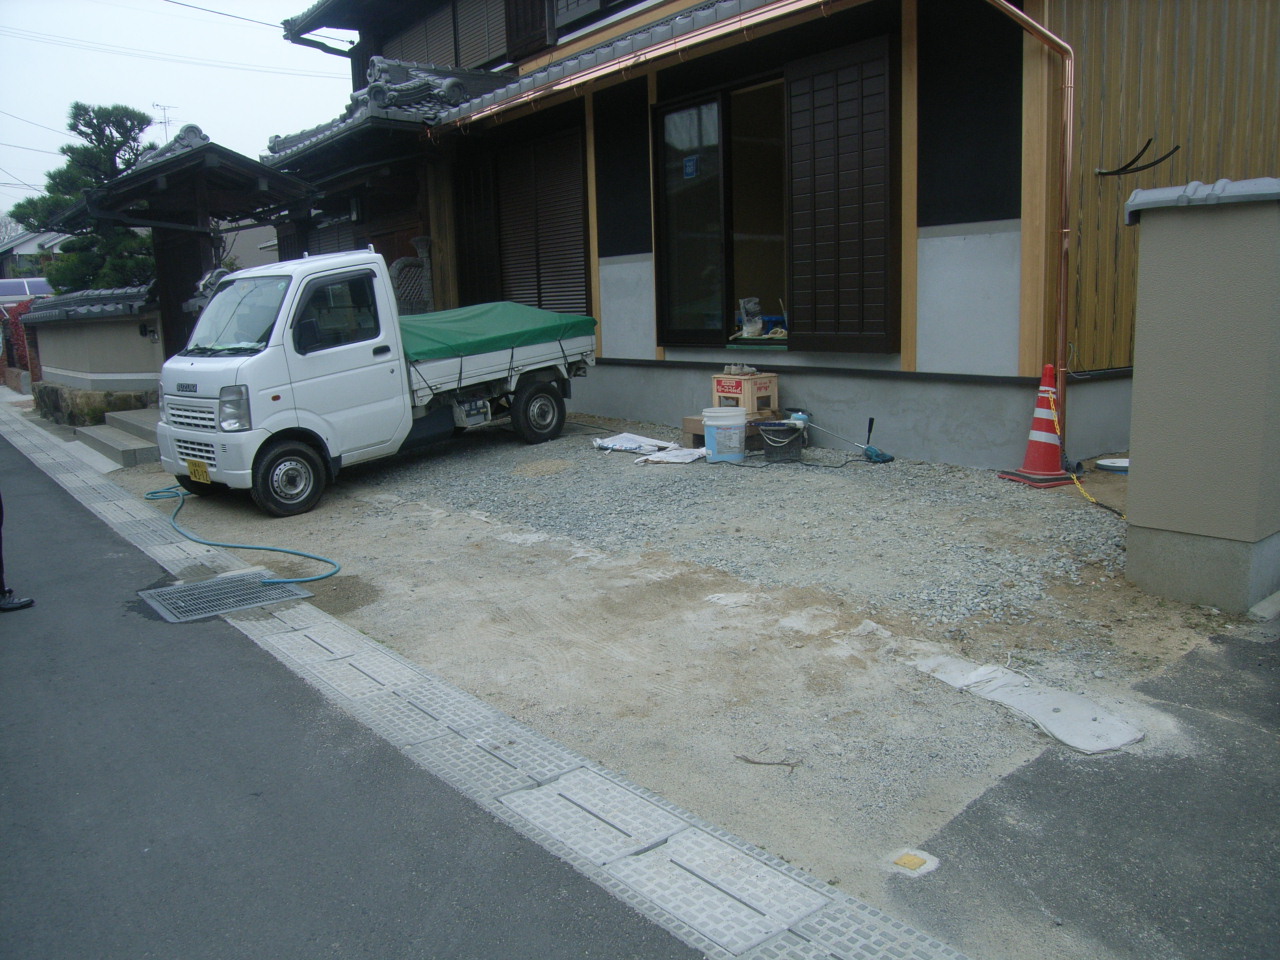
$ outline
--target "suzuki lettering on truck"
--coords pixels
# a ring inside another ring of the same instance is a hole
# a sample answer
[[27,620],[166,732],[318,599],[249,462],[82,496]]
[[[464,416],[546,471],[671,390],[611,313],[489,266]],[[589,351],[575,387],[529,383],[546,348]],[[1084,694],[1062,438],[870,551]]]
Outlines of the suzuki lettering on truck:
[[161,377],[162,418],[156,429],[162,464],[187,491],[209,496],[228,489],[248,489],[257,505],[270,515],[287,516],[311,510],[343,466],[376,459],[452,437],[460,429],[509,418],[518,436],[529,444],[554,439],[562,431],[571,378],[584,375],[594,362],[596,320],[507,302],[400,317],[385,261],[372,251],[312,256],[237,272],[222,279],[200,316],[186,348],[165,362]]

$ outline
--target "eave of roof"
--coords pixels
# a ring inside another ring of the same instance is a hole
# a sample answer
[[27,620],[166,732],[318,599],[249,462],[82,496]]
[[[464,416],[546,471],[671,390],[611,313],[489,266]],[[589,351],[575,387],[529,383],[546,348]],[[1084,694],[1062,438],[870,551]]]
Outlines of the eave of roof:
[[221,182],[210,207],[202,212],[215,220],[229,221],[244,217],[259,209],[304,199],[313,191],[310,185],[301,180],[213,142],[196,125],[186,125],[172,141],[144,155],[132,169],[111,181],[88,192],[84,198],[59,218],[57,226],[74,228],[100,211],[118,213],[141,201],[154,201],[166,190],[171,191],[182,176],[200,173]]
[[[811,18],[862,5],[869,0],[718,0],[691,8],[505,83],[502,75],[493,75],[495,89],[442,108],[437,102],[427,109],[412,109],[408,104],[382,108],[358,101],[362,91],[357,91],[345,115],[327,123],[287,137],[272,139],[271,154],[262,156],[263,163],[284,166],[369,126],[377,119],[420,131],[460,126],[555,94],[568,94],[594,81],[661,58],[682,54],[692,47],[789,18]],[[350,0],[323,0],[287,24],[310,30],[337,24],[337,10],[348,16]],[[414,65],[428,71],[440,70],[432,65]]]
[[472,122],[515,107],[556,94],[569,93],[595,81],[670,56],[681,55],[693,47],[788,18],[827,15],[864,4],[869,0],[719,0],[672,15],[618,38],[525,75],[499,89],[459,105],[440,115],[432,129]]
[[148,301],[152,285],[80,291],[38,300],[22,319],[25,325],[48,322],[108,319],[139,314]]
[[400,20],[406,13],[421,9],[421,0],[361,0],[357,3],[352,0],[320,0],[300,14],[284,20],[282,26],[288,39],[295,40],[313,31],[325,28],[357,30],[371,22]]
[[[143,156],[131,170],[102,188],[110,193],[112,200],[132,200],[137,192],[148,192],[155,181],[189,170],[218,170],[220,174],[231,179],[257,182],[258,189],[282,201],[304,198],[310,191],[309,184],[212,141],[196,125],[187,125],[171,142]],[[210,215],[217,216],[218,212],[210,211]]]
[[300,159],[320,147],[332,145],[339,141],[375,127],[384,127],[391,130],[400,130],[415,136],[427,122],[425,112],[408,109],[384,109],[367,107],[348,115],[291,135],[271,138],[269,148],[271,152],[260,157],[262,163],[273,168],[281,168]]

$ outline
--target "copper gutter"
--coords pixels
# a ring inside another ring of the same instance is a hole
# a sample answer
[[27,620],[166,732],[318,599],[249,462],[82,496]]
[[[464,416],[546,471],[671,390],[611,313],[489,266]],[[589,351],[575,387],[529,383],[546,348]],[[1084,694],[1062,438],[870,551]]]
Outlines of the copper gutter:
[[1054,363],[1056,374],[1057,405],[1060,427],[1063,434],[1063,454],[1065,462],[1066,398],[1066,360],[1068,353],[1068,294],[1070,235],[1070,177],[1073,165],[1074,92],[1074,52],[1070,45],[1023,12],[1004,0],[986,1],[1019,24],[1023,30],[1059,56],[1062,62],[1062,120],[1059,179],[1059,224],[1061,245],[1059,258]]

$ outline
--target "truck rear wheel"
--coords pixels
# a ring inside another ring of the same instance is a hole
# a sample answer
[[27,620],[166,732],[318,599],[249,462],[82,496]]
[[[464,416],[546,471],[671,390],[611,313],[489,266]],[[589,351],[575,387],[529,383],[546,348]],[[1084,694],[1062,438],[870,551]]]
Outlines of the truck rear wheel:
[[513,425],[518,436],[527,443],[534,444],[556,439],[562,431],[565,420],[565,407],[563,398],[554,384],[547,382],[532,382],[518,388],[512,403],[511,413]]
[[256,505],[265,512],[276,517],[292,516],[308,512],[316,505],[326,485],[326,476],[323,464],[313,448],[302,442],[283,440],[266,447],[256,464],[251,495]]

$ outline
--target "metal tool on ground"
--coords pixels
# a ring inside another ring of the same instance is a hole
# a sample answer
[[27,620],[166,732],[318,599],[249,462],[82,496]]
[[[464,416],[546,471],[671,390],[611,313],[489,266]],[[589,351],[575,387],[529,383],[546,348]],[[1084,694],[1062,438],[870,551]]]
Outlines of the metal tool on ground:
[[871,417],[868,422],[867,435],[867,440],[865,444],[850,440],[815,424],[810,419],[808,425],[856,447],[862,450],[867,460],[873,463],[891,463],[895,458],[891,455],[869,444],[874,426],[875,418]]

